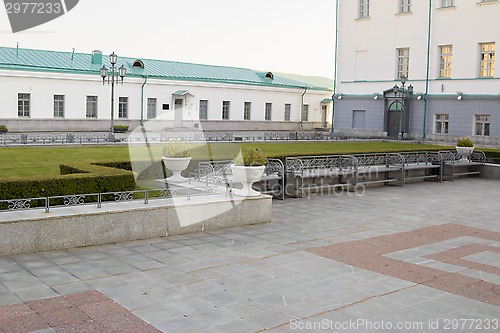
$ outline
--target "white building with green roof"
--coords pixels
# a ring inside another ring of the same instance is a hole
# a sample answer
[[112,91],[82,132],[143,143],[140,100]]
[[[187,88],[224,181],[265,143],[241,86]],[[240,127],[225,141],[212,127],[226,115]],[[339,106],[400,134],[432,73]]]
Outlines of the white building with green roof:
[[[122,84],[115,85],[114,123],[128,125],[133,128],[148,122],[149,128],[157,127],[200,128],[207,130],[306,130],[316,128],[331,128],[331,103],[332,89],[328,86],[320,86],[307,78],[293,79],[289,76],[240,68],[216,66],[137,58],[119,57],[115,67],[125,66],[127,73]],[[109,131],[111,115],[111,89],[100,76],[100,69],[104,66],[110,68],[110,59],[99,51],[95,51],[90,54],[0,47],[0,83],[2,94],[0,100],[0,124],[4,124],[12,131]]]

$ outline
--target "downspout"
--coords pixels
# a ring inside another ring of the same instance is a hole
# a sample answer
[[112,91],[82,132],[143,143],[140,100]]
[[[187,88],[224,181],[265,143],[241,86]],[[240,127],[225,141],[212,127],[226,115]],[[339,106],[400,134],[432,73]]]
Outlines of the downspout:
[[301,102],[300,119],[300,126],[303,127],[303,120],[304,104],[304,95],[306,94],[307,90],[307,86],[304,86],[304,91],[301,96]]
[[338,29],[339,23],[339,0],[336,0],[336,18],[335,37],[334,58],[334,71],[333,84],[332,105],[331,127],[330,133],[334,133],[334,124],[335,104],[335,97],[337,81],[337,72],[338,50],[338,41],[339,27]]
[[429,90],[429,82],[430,60],[431,32],[432,10],[432,0],[429,0],[428,26],[427,43],[427,53],[426,76],[425,84],[424,103],[423,126],[422,140],[426,138],[426,129],[427,115],[427,111],[428,103],[427,98]]
[[141,87],[141,117],[140,124],[142,128],[144,125],[144,86],[146,85],[148,77],[146,76],[144,76],[144,80],[145,79]]

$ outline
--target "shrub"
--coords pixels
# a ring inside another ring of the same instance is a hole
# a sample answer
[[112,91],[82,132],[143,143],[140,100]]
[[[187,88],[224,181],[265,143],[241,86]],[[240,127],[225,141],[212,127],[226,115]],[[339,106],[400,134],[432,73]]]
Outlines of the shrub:
[[163,156],[167,157],[178,158],[187,157],[191,157],[191,151],[192,147],[191,145],[186,143],[179,140],[172,140],[172,141],[168,143],[162,148]]
[[457,142],[456,146],[461,147],[474,147],[474,142],[468,137],[462,137],[458,139]]
[[261,150],[251,147],[245,147],[247,148],[242,148],[241,152],[234,160],[235,165],[244,166],[260,166],[265,165],[266,161],[266,156]]
[[119,133],[124,133],[128,131],[129,127],[128,125],[114,125],[113,128],[114,128],[114,132]]
[[0,125],[0,133],[7,133],[8,131],[8,129],[5,125],[1,124]]
[[0,197],[7,200],[11,199],[34,198],[80,194],[134,190],[135,184],[133,173],[130,171],[86,163],[68,163],[60,166],[61,176],[55,176],[37,177],[18,179],[0,179]]

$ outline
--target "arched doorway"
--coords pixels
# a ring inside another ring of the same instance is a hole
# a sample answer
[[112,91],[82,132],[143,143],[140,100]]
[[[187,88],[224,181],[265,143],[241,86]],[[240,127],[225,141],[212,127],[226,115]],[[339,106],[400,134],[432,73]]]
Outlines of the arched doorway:
[[388,110],[388,136],[391,137],[398,137],[398,136],[400,129],[402,110],[403,107],[401,101],[397,100],[396,100],[389,105]]

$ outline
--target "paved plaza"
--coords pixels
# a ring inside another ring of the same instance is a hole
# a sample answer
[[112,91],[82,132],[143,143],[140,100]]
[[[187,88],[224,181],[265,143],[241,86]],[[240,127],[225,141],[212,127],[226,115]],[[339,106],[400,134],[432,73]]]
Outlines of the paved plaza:
[[350,192],[316,195],[304,198],[273,201],[273,219],[271,223],[179,236],[59,251],[0,257],[0,332],[311,332],[500,332],[500,181],[478,179],[460,179],[453,182],[422,182],[401,187],[389,186],[370,188],[360,195]]

